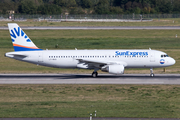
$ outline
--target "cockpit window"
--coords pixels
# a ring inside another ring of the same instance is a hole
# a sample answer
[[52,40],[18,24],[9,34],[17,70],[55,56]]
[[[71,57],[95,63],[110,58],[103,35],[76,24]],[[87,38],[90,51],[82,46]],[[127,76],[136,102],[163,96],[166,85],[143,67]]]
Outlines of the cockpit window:
[[165,57],[169,57],[167,54],[165,55],[161,55],[161,58]]

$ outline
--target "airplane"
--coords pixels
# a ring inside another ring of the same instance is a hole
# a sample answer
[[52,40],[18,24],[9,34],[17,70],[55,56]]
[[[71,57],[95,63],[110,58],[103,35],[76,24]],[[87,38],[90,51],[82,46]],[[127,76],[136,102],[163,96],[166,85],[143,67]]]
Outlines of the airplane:
[[169,66],[174,65],[176,61],[171,57],[170,57],[165,53],[161,51],[148,49],[126,49],[98,50],[76,50],[78,49],[72,50],[44,50],[37,47],[21,28],[15,23],[8,23],[8,26],[12,42],[14,48],[14,52],[11,52],[5,53],[5,56],[10,58],[35,64],[45,66],[59,68],[71,68],[90,69],[94,70],[92,73],[92,77],[96,77],[98,76],[98,72],[96,71],[100,70],[112,74],[120,75],[118,74],[124,74],[124,69],[127,68],[150,68],[150,76],[152,77],[154,76],[153,69],[154,68],[168,67]]

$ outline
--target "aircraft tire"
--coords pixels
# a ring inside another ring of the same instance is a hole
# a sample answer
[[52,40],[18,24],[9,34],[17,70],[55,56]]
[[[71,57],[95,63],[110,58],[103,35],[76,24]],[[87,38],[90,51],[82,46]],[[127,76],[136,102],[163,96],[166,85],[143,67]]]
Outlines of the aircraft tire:
[[152,77],[154,77],[154,74],[152,73],[149,75]]
[[92,75],[93,78],[95,78],[99,75],[98,74],[97,72],[93,72]]

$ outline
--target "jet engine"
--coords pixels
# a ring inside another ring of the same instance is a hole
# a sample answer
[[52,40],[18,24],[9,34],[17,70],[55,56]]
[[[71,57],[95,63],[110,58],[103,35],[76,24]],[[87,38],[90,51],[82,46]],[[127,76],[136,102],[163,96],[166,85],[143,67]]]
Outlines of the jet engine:
[[104,72],[109,72],[111,74],[124,74],[124,66],[122,65],[107,65],[105,66],[104,66],[100,69]]

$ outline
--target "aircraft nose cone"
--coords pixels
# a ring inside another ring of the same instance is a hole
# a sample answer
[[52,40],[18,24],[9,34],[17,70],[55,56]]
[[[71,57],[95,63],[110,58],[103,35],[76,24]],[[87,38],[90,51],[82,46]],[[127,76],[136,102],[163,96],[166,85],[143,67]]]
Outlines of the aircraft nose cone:
[[169,59],[169,64],[172,65],[173,65],[177,62],[172,58]]
[[173,66],[176,62],[173,58],[172,58],[171,62]]

